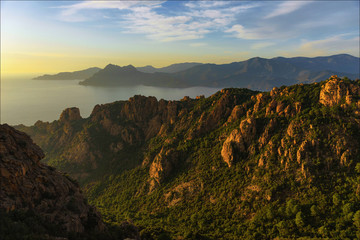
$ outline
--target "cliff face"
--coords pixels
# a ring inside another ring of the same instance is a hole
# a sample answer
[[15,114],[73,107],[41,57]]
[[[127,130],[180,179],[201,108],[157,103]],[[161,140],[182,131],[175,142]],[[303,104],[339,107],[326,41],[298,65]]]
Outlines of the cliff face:
[[75,110],[65,110],[64,115],[75,111],[75,118],[66,117],[51,123],[38,122],[32,127],[18,127],[31,135],[38,144],[43,147],[47,155],[44,161],[68,172],[86,187],[88,199],[98,206],[110,221],[115,223],[130,218],[145,226],[142,232],[147,236],[147,231],[160,232],[152,227],[165,227],[175,235],[197,239],[204,235],[214,239],[235,239],[239,236],[249,239],[258,239],[300,237],[327,238],[357,238],[353,217],[359,215],[360,187],[359,181],[360,165],[360,107],[359,80],[353,81],[335,76],[323,82],[275,88],[269,92],[257,92],[244,89],[225,89],[207,98],[201,97],[194,99],[186,97],[179,101],[158,100],[153,97],[134,96],[127,101],[122,101],[96,106],[89,118],[81,119]]
[[[261,93],[253,97],[255,104],[253,109],[249,109],[248,114],[249,116],[240,122],[240,126],[232,131],[223,144],[221,154],[224,161],[231,167],[234,161],[242,159],[258,159],[258,167],[266,167],[269,159],[279,159],[286,169],[292,162],[297,161],[301,174],[305,178],[310,174],[306,170],[313,167],[313,160],[326,157],[335,161],[331,164],[349,166],[349,160],[359,155],[359,149],[355,146],[360,146],[360,140],[355,136],[350,136],[346,129],[333,129],[329,123],[320,124],[315,121],[309,122],[308,118],[296,118],[297,115],[301,115],[302,107],[303,103],[294,101],[289,103],[284,97],[289,98],[293,97],[296,93],[286,88],[282,90],[275,88],[268,94]],[[353,117],[343,118],[344,124],[351,125],[353,129],[360,129],[360,123],[356,116],[358,116],[360,108],[360,87],[358,83],[354,82],[345,81],[335,76],[333,76],[323,84],[320,89],[318,102],[322,105],[328,107],[339,107],[341,111],[345,111]],[[265,116],[272,117],[264,122],[261,112],[261,106],[265,111]],[[279,125],[279,120],[284,117],[289,120],[282,123],[281,129]],[[324,139],[332,139],[324,148]],[[263,121],[260,127],[256,125],[256,121]],[[274,140],[274,135],[281,136],[281,139]],[[322,118],[325,116],[311,116],[311,118]],[[326,168],[331,168],[328,164]]]
[[[47,157],[43,160],[49,164],[69,173],[81,182],[87,181],[88,177],[92,182],[91,175],[97,172],[117,167],[130,168],[143,163],[143,166],[150,166],[148,161],[160,163],[154,164],[150,172],[149,181],[152,189],[165,179],[168,174],[166,168],[162,170],[163,177],[153,177],[153,173],[158,172],[155,166],[161,165],[161,147],[150,154],[142,154],[138,151],[127,159],[123,154],[131,152],[133,148],[141,149],[148,146],[148,142],[156,138],[168,138],[167,145],[175,144],[179,139],[167,137],[175,132],[181,132],[190,140],[207,133],[220,126],[224,120],[230,115],[234,106],[246,100],[246,96],[250,96],[257,93],[249,90],[240,90],[241,94],[234,94],[229,90],[225,90],[212,96],[210,101],[203,98],[193,99],[185,98],[180,101],[172,101],[158,100],[154,97],[135,96],[126,101],[121,101],[109,104],[95,106],[89,118],[82,119],[78,108],[72,108],[64,110],[59,120],[52,123],[37,122],[34,127],[29,128],[18,126],[20,130],[27,132],[46,152]],[[198,106],[199,102],[205,103]],[[156,162],[156,155],[159,155]],[[174,162],[168,165],[174,165]]]
[[354,102],[358,107],[360,106],[360,102],[359,98],[360,94],[360,88],[358,85],[354,84],[349,84],[345,82],[346,81],[340,79],[336,76],[332,76],[326,83],[322,88],[320,94],[320,103],[326,106],[333,106],[342,103],[345,105],[350,105]]
[[39,162],[44,156],[41,149],[36,145],[32,141],[27,135],[18,131],[7,125],[0,125],[0,207],[7,212],[15,210],[33,211],[39,217],[44,221],[56,225],[66,232],[74,232],[81,233],[85,231],[104,231],[104,225],[99,214],[94,207],[88,205],[84,196],[77,183],[51,167],[45,165]]

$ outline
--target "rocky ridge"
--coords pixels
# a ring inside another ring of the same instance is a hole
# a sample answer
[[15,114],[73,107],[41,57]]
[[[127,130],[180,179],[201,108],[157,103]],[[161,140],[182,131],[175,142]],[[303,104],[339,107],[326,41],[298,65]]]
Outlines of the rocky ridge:
[[[150,226],[159,224],[156,219],[160,218],[170,226],[175,222],[186,229],[201,228],[204,235],[216,227],[207,213],[223,220],[221,227],[232,226],[233,232],[220,236],[213,233],[213,239],[234,237],[233,233],[250,238],[255,223],[268,233],[258,232],[258,236],[287,237],[292,236],[339,237],[341,232],[331,224],[343,215],[342,208],[333,205],[333,195],[339,192],[343,197],[343,205],[351,204],[353,215],[360,210],[355,202],[359,199],[360,190],[355,169],[360,169],[359,147],[360,143],[359,92],[360,82],[334,76],[320,83],[275,87],[269,92],[257,92],[244,89],[225,89],[207,98],[200,97],[193,99],[186,97],[179,101],[158,100],[153,97],[134,96],[128,100],[96,106],[89,118],[49,123],[38,122],[33,128],[19,127],[33,136],[49,155],[46,161],[68,171],[88,187],[87,194],[92,201],[100,206],[106,205],[114,214],[105,209],[110,219],[132,216],[138,219],[146,219]],[[307,226],[318,229],[325,223],[332,233],[300,228],[295,221],[295,216],[307,215]],[[345,231],[342,236],[354,237],[352,218],[349,214]],[[316,216],[310,215],[310,208],[313,204],[321,208]],[[299,204],[295,210],[283,210],[290,208],[293,200]],[[197,219],[200,210],[205,218]],[[342,184],[341,190],[337,186],[338,182]],[[59,142],[56,147],[50,142]],[[289,224],[288,229],[280,224]],[[176,232],[179,226],[171,227]],[[196,227],[183,224],[189,222]],[[123,208],[119,208],[116,204],[122,204]],[[181,214],[183,210],[189,218]]]
[[[279,117],[291,118],[301,113],[303,103],[299,102],[294,102],[290,104],[278,100],[284,96],[290,97],[294,94],[287,87],[282,90],[275,88],[269,93],[260,93],[252,98],[255,103],[253,108],[248,110],[248,116],[240,122],[240,126],[234,129],[226,139],[221,150],[222,159],[231,167],[235,161],[242,159],[258,159],[258,167],[266,167],[270,159],[276,159],[281,162],[285,169],[293,162],[298,162],[302,177],[306,178],[309,174],[308,170],[311,166],[314,159],[320,159],[323,155],[336,161],[332,164],[339,164],[345,166],[350,164],[350,159],[359,154],[357,147],[360,143],[356,137],[349,137],[345,129],[341,129],[335,130],[325,124],[316,126],[314,123],[308,123],[302,119],[294,118],[281,127],[286,131],[282,133],[279,127]],[[335,76],[333,76],[321,86],[318,100],[319,104],[329,107],[339,106],[342,109],[346,109],[356,116],[360,109],[360,87],[358,83],[354,82],[347,82]],[[329,144],[325,149],[319,141],[318,130],[323,133],[322,139],[339,139]],[[263,116],[260,112],[261,105],[265,111],[265,116],[273,116],[259,128],[256,124],[256,121],[264,121]],[[360,128],[360,121],[355,118],[349,118],[347,124],[351,125],[355,128]],[[275,143],[272,139],[275,134],[281,134],[282,138]],[[328,164],[327,168],[331,168]]]

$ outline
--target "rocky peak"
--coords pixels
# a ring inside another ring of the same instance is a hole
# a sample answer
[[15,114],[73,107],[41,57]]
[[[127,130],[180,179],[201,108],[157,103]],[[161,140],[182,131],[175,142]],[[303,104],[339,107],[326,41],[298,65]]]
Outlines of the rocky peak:
[[77,183],[56,170],[41,163],[38,161],[45,156],[41,149],[33,143],[29,136],[23,133],[18,131],[7,125],[0,125],[0,208],[8,212],[14,210],[22,210],[26,211],[30,210],[45,222],[55,225],[67,232],[76,232],[80,233],[92,230],[103,231],[104,227],[99,214],[93,207],[88,205]]
[[103,70],[110,71],[116,70],[120,68],[120,66],[112,64],[108,64]]
[[130,71],[128,72],[132,71],[133,72],[138,70],[134,67],[134,66],[130,64],[131,65],[128,65],[121,68],[125,71]]
[[108,64],[103,70],[106,72],[114,72],[114,71],[118,72],[122,71],[123,72],[137,72],[137,70],[134,66],[130,65],[125,66],[123,67],[116,65],[112,64]]
[[357,98],[359,98],[360,94],[360,87],[358,84],[354,83],[348,83],[334,75],[335,76],[331,76],[323,86],[320,92],[320,103],[326,106],[333,106],[342,103],[342,101],[344,101],[346,105],[350,105]]
[[72,108],[68,108],[66,109],[61,113],[59,121],[62,122],[66,122],[78,120],[82,119],[79,108],[73,107]]
[[121,112],[124,118],[130,120],[137,122],[140,122],[147,121],[157,113],[158,107],[158,102],[156,98],[154,97],[147,97],[139,95],[135,95],[135,96],[130,98],[125,104]]

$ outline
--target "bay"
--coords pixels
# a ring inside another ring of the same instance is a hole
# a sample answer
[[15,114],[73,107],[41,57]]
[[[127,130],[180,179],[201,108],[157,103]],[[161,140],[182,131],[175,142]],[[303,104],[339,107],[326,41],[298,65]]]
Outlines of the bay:
[[202,87],[180,88],[165,88],[144,86],[122,87],[99,87],[83,86],[78,84],[79,80],[31,80],[31,77],[21,76],[13,77],[2,77],[1,82],[1,107],[0,111],[1,123],[6,123],[10,125],[24,124],[25,125],[32,125],[38,120],[51,122],[58,119],[63,110],[70,107],[78,107],[82,117],[88,117],[96,104],[101,104],[108,103],[120,100],[127,100],[134,95],[155,96],[158,100],[162,99],[169,100],[178,100],[186,96],[193,98],[199,95],[209,96],[221,89],[217,88]]

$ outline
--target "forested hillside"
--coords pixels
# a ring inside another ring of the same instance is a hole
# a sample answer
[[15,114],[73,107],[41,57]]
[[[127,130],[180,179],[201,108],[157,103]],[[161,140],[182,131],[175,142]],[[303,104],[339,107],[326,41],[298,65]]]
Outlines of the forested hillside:
[[355,81],[334,77],[318,83],[293,85],[273,89],[269,92],[258,92],[245,89],[225,89],[207,98],[200,96],[195,99],[185,98],[179,101],[158,100],[153,97],[134,96],[127,101],[120,101],[95,107],[89,118],[82,118],[77,108],[65,109],[59,120],[49,123],[39,121],[32,127],[16,126],[21,130],[29,134],[44,151],[46,156],[44,162],[65,171],[78,180],[85,190],[90,203],[95,205],[102,214],[106,223],[115,224],[129,219],[139,227],[142,239],[289,239],[304,237],[311,238],[360,239],[360,80]]

